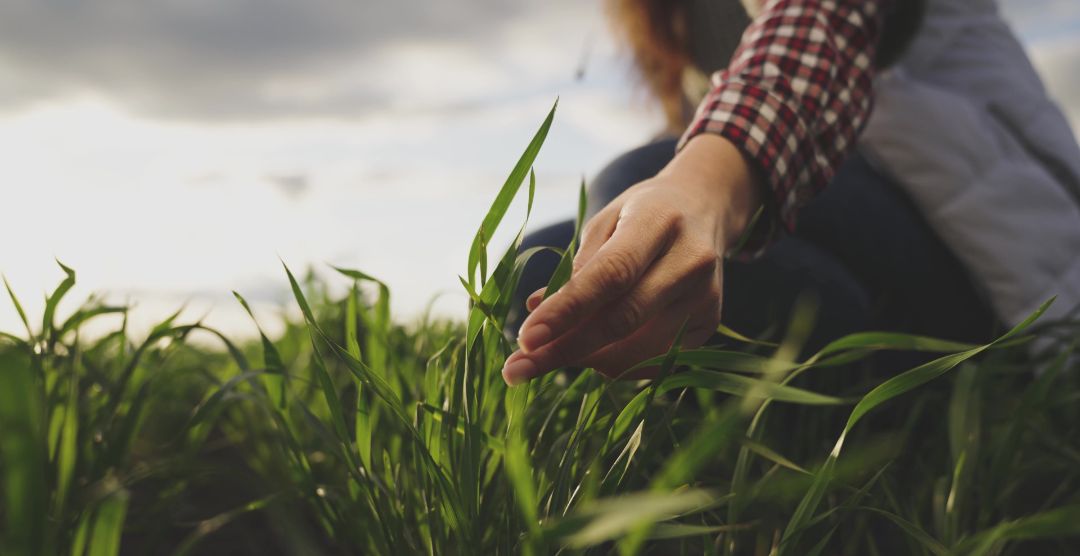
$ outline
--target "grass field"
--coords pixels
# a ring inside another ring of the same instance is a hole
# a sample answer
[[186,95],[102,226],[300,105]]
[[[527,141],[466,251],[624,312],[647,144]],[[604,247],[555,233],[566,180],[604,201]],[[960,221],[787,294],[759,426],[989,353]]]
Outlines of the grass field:
[[[663,369],[655,382],[607,381],[592,372],[564,370],[522,387],[507,388],[499,372],[513,344],[503,333],[510,296],[528,253],[518,255],[516,243],[492,258],[487,244],[516,196],[535,193],[531,168],[553,118],[554,108],[511,174],[477,233],[462,282],[473,301],[462,322],[423,319],[405,327],[389,315],[389,287],[363,272],[337,268],[333,279],[353,286],[342,299],[331,295],[324,279],[284,272],[304,318],[288,323],[280,336],[236,343],[203,325],[166,319],[146,334],[132,335],[122,323],[111,333],[89,337],[80,331],[94,318],[122,320],[126,309],[91,300],[71,314],[58,315],[57,306],[76,280],[70,268],[46,302],[43,321],[0,339],[0,554],[438,554],[1071,554],[1080,553],[1080,367],[1072,353],[1080,336],[1079,323],[1028,321],[988,345],[975,346],[896,334],[864,333],[838,340],[806,358],[800,354],[813,315],[799,311],[774,343],[745,338],[725,329],[719,345],[670,353],[650,363]],[[569,265],[561,265],[550,287],[566,281]]]

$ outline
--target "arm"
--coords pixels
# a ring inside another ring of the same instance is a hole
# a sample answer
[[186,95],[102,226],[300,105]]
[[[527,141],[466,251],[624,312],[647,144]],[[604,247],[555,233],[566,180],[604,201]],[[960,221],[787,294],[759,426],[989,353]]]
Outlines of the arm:
[[745,34],[729,68],[713,75],[714,89],[700,104],[696,116],[683,137],[681,145],[704,133],[720,135],[739,148],[764,179],[768,190],[763,196],[768,210],[765,225],[755,229],[751,247],[758,251],[765,246],[779,227],[793,232],[798,210],[824,188],[852,148],[871,111],[875,52],[881,28],[881,16],[886,0],[770,0]]
[[714,332],[720,318],[723,257],[729,253],[764,197],[767,206],[776,206],[772,217],[792,227],[797,209],[829,180],[870,112],[871,74],[878,26],[878,0],[770,0],[748,30],[730,68],[716,76],[716,87],[703,103],[675,158],[657,177],[635,185],[595,216],[586,228],[571,280],[557,293],[542,301],[540,291],[527,303],[533,312],[520,330],[519,350],[508,359],[502,376],[515,385],[567,365],[589,366],[613,377],[640,360],[665,352],[680,326],[688,322],[684,346],[702,345]]

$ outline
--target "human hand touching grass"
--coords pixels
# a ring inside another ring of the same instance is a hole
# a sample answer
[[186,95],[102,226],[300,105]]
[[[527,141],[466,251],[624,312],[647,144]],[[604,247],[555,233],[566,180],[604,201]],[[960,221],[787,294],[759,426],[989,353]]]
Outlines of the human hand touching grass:
[[[526,302],[531,313],[519,331],[519,350],[508,358],[502,374],[509,384],[520,384],[563,366],[591,367],[610,377],[617,377],[634,364],[667,351],[680,327],[687,322],[683,345],[694,348],[707,341],[721,320],[723,256],[741,237],[759,203],[759,186],[749,163],[732,143],[718,135],[700,135],[691,140],[667,167],[655,177],[631,187],[602,210],[584,228],[571,279],[561,289],[547,298],[543,289],[536,292]],[[633,374],[637,377],[649,374],[645,371]]]

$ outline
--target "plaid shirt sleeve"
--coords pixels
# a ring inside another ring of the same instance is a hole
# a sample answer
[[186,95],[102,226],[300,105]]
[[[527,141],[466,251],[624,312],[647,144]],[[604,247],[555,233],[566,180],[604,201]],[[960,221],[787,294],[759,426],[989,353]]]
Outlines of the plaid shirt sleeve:
[[766,0],[762,10],[745,33],[728,69],[713,74],[713,89],[700,104],[695,117],[680,142],[680,148],[691,138],[702,133],[716,133],[735,143],[758,168],[772,192],[766,199],[765,221],[758,221],[740,253],[758,253],[774,238],[781,227],[792,232],[799,209],[828,184],[852,148],[872,109],[874,60],[884,4],[889,0]]

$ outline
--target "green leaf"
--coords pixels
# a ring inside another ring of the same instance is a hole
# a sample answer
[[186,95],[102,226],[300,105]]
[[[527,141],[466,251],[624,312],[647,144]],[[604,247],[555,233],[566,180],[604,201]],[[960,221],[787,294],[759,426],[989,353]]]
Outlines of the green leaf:
[[73,375],[68,378],[68,389],[61,428],[59,448],[56,460],[57,483],[56,488],[56,501],[54,515],[58,518],[62,517],[67,503],[77,457],[77,445],[79,422],[79,402],[78,379]]
[[257,321],[250,306],[244,297],[237,292],[233,291],[234,296],[254,322],[259,333],[263,354],[264,366],[271,371],[263,374],[263,382],[272,403],[277,409],[283,411],[287,406],[287,393],[288,384],[285,365],[279,352],[274,344],[266,335]]
[[[534,543],[541,539],[540,522],[538,512],[539,500],[533,476],[533,472],[526,442],[520,435],[515,434],[507,441],[505,458],[506,474],[513,491],[516,504],[528,528],[530,540]],[[530,550],[536,550],[540,547],[535,547]]]
[[57,260],[57,263],[65,273],[66,277],[51,295],[47,299],[42,324],[42,337],[46,339],[51,339],[54,323],[54,315],[59,303],[66,294],[75,285],[75,271]]
[[468,269],[466,276],[470,284],[475,284],[475,274],[485,248],[485,242],[494,235],[497,228],[533,165],[550,129],[558,104],[557,100],[544,121],[513,169],[502,187],[484,219],[473,241],[468,258]]
[[1021,333],[1040,317],[1054,300],[1052,298],[1021,323],[992,343],[962,352],[945,356],[898,375],[875,388],[861,399],[852,411],[845,426],[826,461],[816,475],[812,484],[789,521],[781,540],[780,555],[788,554],[795,550],[799,537],[810,521],[826,491],[847,435],[863,416],[882,404],[946,373],[965,361]]
[[1058,508],[1045,512],[1002,523],[976,534],[960,545],[955,552],[974,556],[990,553],[995,544],[1006,541],[1064,538],[1080,536],[1080,505],[1072,505]]
[[672,374],[660,387],[660,392],[666,392],[673,389],[686,387],[707,389],[730,394],[735,396],[768,399],[785,402],[809,405],[839,405],[850,403],[842,399],[776,383],[770,381],[729,373],[699,370],[688,370]]
[[783,456],[774,450],[764,445],[749,439],[745,439],[741,442],[747,449],[763,458],[780,466],[802,474],[811,475],[812,473]]
[[3,281],[8,294],[28,334],[27,341],[33,341],[34,335],[30,326],[29,321],[23,308],[17,297],[13,291],[5,275],[3,277]]
[[99,306],[84,310],[79,310],[68,318],[56,331],[56,336],[60,337],[70,331],[75,330],[84,323],[97,317],[102,315],[126,313],[128,307]]
[[675,492],[649,492],[629,494],[593,502],[563,519],[546,526],[548,536],[562,541],[571,548],[584,548],[619,538],[644,523],[657,523],[708,510],[723,502],[723,498],[708,490],[688,489]]
[[768,347],[778,347],[777,343],[753,339],[739,333],[723,324],[719,324],[717,327],[717,333],[728,338],[747,344]]
[[120,544],[129,501],[129,496],[126,490],[120,490],[102,501],[98,506],[89,539],[87,556],[117,556],[120,552]]
[[[326,366],[319,348],[317,340],[321,332],[315,320],[310,307],[297,281],[286,265],[286,273],[295,298],[300,306],[308,325],[308,329],[312,347],[312,360],[317,381],[322,391],[324,399],[331,414],[332,426],[340,442],[346,446],[350,444],[350,440],[345,420],[339,392]],[[354,468],[358,462],[352,461],[352,450],[343,450]]]
[[173,553],[173,556],[185,556],[189,554],[196,554],[195,549],[202,540],[209,535],[219,530],[241,516],[264,509],[279,496],[275,494],[248,503],[208,519],[202,520],[195,528],[179,545]]
[[42,418],[44,406],[42,391],[37,382],[29,355],[21,350],[0,350],[0,432],[0,482],[3,486],[3,510],[0,514],[4,521],[8,544],[6,548],[16,554],[42,554],[44,549],[47,513],[46,462],[46,446]]
[[[768,374],[776,372],[786,372],[801,368],[803,364],[778,360],[749,353],[702,348],[691,350],[680,351],[676,357],[674,364],[678,366],[687,366],[753,374]],[[635,365],[633,369],[651,367],[660,364],[666,356],[658,356]]]

